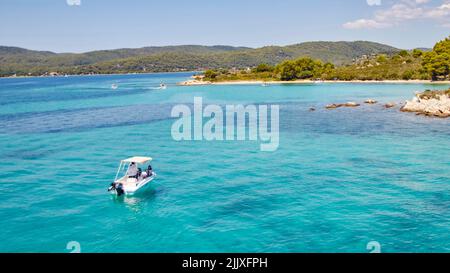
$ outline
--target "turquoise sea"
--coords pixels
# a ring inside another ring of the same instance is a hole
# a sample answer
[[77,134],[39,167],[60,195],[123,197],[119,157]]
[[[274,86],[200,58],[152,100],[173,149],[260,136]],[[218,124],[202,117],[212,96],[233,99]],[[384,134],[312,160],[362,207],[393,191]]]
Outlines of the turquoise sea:
[[[429,118],[400,112],[398,108],[384,110],[381,104],[325,111],[325,104],[374,98],[382,102],[400,102],[412,98],[415,92],[430,88],[449,88],[445,85],[397,84],[319,84],[258,86],[203,86],[179,87],[174,84],[190,77],[191,73],[163,74],[0,79],[0,225],[2,229],[0,252],[70,252],[66,248],[68,242],[77,241],[84,252],[369,252],[366,247],[370,241],[379,242],[382,252],[450,252],[450,120]],[[194,96],[202,97],[205,104],[280,104],[280,146],[276,152],[260,152],[260,142],[246,141],[209,142],[205,141],[176,142],[172,139],[170,111],[178,103],[192,104]],[[113,179],[120,160],[135,155],[148,155],[154,158],[153,166],[158,176],[147,190],[133,197],[113,197],[105,191]],[[166,90],[155,90],[162,81],[169,86]],[[120,87],[116,90],[110,89],[114,82]],[[316,111],[310,112],[309,107],[316,107]]]

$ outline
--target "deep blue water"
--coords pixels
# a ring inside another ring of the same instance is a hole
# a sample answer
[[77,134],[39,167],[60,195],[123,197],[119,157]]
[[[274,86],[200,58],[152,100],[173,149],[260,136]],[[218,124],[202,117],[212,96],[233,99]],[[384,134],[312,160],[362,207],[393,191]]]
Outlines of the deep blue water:
[[[367,252],[366,246],[369,241],[379,241],[382,252],[450,252],[450,120],[429,118],[400,112],[398,107],[386,110],[381,104],[325,111],[324,106],[328,103],[377,99],[382,103],[402,101],[427,88],[448,88],[444,85],[435,86],[414,84],[319,84],[259,86],[205,86],[179,87],[174,85],[192,75],[188,73],[167,74],[46,78],[0,79],[0,172],[1,176],[0,219],[2,234],[0,252],[68,252],[65,247],[70,240],[80,242],[82,252]],[[170,111],[178,103],[192,104],[194,96],[203,97],[204,103],[227,104],[280,104],[280,146],[276,152],[260,152],[259,142],[245,141],[208,142],[204,141],[177,142],[172,139]],[[154,158],[153,167],[159,175],[149,189],[134,197],[114,198],[106,192],[120,160],[133,155],[148,155]],[[155,90],[161,81],[169,85],[168,90]],[[112,83],[120,85],[116,91],[110,88]]]

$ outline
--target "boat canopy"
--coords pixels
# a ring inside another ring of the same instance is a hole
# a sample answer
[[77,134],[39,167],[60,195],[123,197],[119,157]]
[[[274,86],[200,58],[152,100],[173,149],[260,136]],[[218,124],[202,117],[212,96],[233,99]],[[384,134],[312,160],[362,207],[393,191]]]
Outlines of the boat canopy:
[[136,157],[131,157],[127,159],[123,160],[122,159],[122,163],[130,163],[134,162],[140,164],[144,164],[150,161],[152,161],[152,158],[150,157],[146,157],[134,156]]

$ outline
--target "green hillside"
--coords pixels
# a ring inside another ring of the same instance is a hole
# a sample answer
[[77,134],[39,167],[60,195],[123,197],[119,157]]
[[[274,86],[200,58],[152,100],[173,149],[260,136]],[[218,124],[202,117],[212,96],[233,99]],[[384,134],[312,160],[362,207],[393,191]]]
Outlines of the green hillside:
[[43,51],[35,51],[14,47],[0,47],[0,76],[23,75],[41,75],[51,72],[74,74],[99,73],[127,73],[158,72],[229,68],[237,68],[252,67],[261,63],[276,64],[282,61],[306,56],[339,65],[351,63],[355,59],[364,55],[391,54],[400,51],[393,47],[377,43],[361,41],[354,42],[310,42],[286,46],[269,46],[255,49],[242,47],[185,45],[181,46],[147,47],[132,49],[103,50],[77,54],[73,53],[55,53]]

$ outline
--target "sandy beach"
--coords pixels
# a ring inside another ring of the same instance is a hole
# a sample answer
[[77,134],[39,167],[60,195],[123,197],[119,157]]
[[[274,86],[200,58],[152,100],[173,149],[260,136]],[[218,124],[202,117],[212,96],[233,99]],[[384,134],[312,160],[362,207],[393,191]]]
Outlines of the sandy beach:
[[440,84],[438,85],[446,84],[450,84],[450,81],[442,81],[418,80],[386,80],[380,81],[370,80],[364,81],[360,80],[344,81],[340,80],[334,81],[330,80],[322,81],[302,80],[288,81],[269,81],[253,80],[231,81],[222,81],[214,82],[195,80],[189,80],[182,82],[178,83],[178,85],[183,86],[188,86],[211,85],[257,85],[268,84],[266,85],[275,84],[302,84],[325,83],[362,83],[385,84]]

